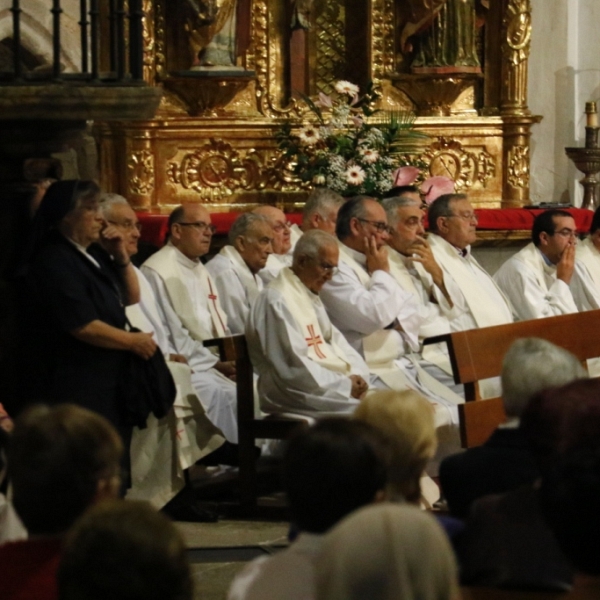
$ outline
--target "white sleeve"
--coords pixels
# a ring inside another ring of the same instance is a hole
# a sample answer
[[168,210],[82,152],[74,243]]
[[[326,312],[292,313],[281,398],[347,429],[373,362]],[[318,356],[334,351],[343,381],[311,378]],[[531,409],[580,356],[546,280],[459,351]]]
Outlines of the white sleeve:
[[171,342],[176,352],[186,357],[189,365],[195,371],[205,371],[211,369],[218,362],[218,358],[200,342],[193,338],[183,324],[169,301],[167,289],[161,277],[152,269],[142,266],[141,269],[153,289],[157,304],[162,312]]
[[418,339],[421,322],[417,299],[410,293],[403,290],[389,273],[381,270],[375,271],[371,277],[371,284],[368,289],[358,280],[356,274],[345,263],[340,263],[339,272],[323,287],[320,296],[326,307],[332,323],[342,331],[354,331],[366,336],[396,323],[400,325],[411,347],[418,347]]
[[227,325],[232,334],[244,334],[246,321],[249,310],[247,303],[245,289],[233,269],[229,268],[220,270],[214,269],[209,269],[210,274],[217,288],[220,306],[225,312],[227,316]]
[[564,281],[556,279],[547,291],[540,286],[533,270],[519,260],[509,259],[498,271],[494,276],[494,280],[509,299],[520,320],[526,320],[573,313],[577,310],[570,288]]
[[575,270],[570,285],[571,291],[578,309],[581,311],[593,310],[600,309],[600,290],[596,285],[589,272],[587,267],[583,262],[576,260],[575,265]]

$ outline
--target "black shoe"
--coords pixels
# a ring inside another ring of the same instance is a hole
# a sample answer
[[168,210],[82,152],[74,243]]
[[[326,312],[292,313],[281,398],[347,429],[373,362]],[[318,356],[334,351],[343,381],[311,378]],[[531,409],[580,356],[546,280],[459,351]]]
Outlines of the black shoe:
[[[226,465],[229,466],[239,466],[239,446],[228,441],[226,441],[219,448],[196,462],[197,465],[210,466]],[[260,457],[261,452],[260,448],[255,446],[256,460]]]
[[218,521],[218,514],[210,509],[204,507],[196,502],[191,502],[186,504],[180,503],[173,505],[169,504],[162,508],[162,512],[175,521],[182,522],[199,522],[212,523]]

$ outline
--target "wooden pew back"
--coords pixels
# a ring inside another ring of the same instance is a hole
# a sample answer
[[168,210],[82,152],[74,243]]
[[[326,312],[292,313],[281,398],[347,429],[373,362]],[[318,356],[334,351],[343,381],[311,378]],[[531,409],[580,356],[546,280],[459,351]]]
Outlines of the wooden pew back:
[[479,388],[479,381],[500,375],[505,354],[515,340],[522,338],[535,337],[544,339],[571,352],[583,363],[588,359],[600,357],[600,336],[595,332],[600,332],[600,310],[584,312],[526,321],[491,327],[457,332],[428,339],[425,343],[447,342],[455,382],[464,384],[466,404],[459,406],[462,445],[466,448],[480,445],[505,418],[504,409],[500,398],[482,400]]

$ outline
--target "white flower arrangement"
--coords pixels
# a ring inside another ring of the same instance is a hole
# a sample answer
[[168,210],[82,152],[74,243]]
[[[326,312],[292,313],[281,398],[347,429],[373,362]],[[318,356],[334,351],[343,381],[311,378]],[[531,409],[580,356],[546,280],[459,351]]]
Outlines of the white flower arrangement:
[[311,120],[295,134],[292,121],[286,122],[277,135],[279,146],[301,180],[309,185],[326,186],[346,196],[364,194],[380,197],[394,185],[394,172],[401,166],[408,164],[393,151],[397,148],[399,137],[420,135],[412,131],[414,116],[404,113],[395,114],[383,113],[374,109],[374,105],[379,96],[370,84],[362,97],[358,86],[347,81],[339,81],[334,85],[335,93],[330,96],[320,92],[316,101],[303,97],[306,106],[305,117]]

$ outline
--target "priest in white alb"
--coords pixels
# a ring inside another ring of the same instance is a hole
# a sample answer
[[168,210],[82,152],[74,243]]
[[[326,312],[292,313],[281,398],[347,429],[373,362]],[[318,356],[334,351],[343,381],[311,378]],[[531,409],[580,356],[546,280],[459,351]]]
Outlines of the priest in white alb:
[[[421,345],[422,367],[457,393],[463,395],[462,386],[454,383],[447,347],[444,343],[422,345],[426,338],[451,333],[450,322],[457,314],[451,296],[460,294],[452,280],[446,285],[443,271],[436,261],[425,237],[425,214],[421,207],[421,199],[415,199],[413,195],[403,195],[399,197],[391,197],[381,201],[386,213],[391,232],[387,241],[390,273],[404,290],[413,294],[417,301],[422,319],[419,329],[419,341]],[[439,302],[435,297],[433,288],[439,289]]]
[[312,416],[336,413],[351,413],[368,389],[370,380],[369,369],[362,358],[331,323],[320,299],[319,294],[323,286],[332,276],[338,265],[338,250],[335,238],[322,231],[315,230],[305,233],[299,240],[294,251],[292,266],[281,269],[278,275],[258,296],[248,319],[246,334],[250,356],[254,367],[259,376],[258,387],[262,410],[271,413],[292,413]]
[[[166,361],[177,387],[177,395],[172,409],[167,416],[159,420],[150,413],[145,429],[134,428],[131,446],[132,474],[132,485],[128,492],[128,498],[146,500],[158,509],[162,508],[184,488],[186,482],[184,472],[199,460],[221,447],[226,440],[219,429],[210,422],[192,384],[190,367],[182,356],[178,356],[173,349],[152,289],[142,273],[134,267],[140,287],[140,303],[126,307],[127,317],[133,326],[144,332],[151,332],[156,343],[165,356]],[[137,252],[140,235],[138,217],[124,198],[116,194],[104,194],[101,199],[101,209],[104,219],[122,233],[130,260]]]
[[272,245],[273,249],[273,253],[269,256],[265,267],[260,272],[260,276],[265,285],[275,278],[281,269],[292,264],[293,243],[297,240],[292,240],[291,224],[282,210],[273,206],[264,205],[256,208],[251,212],[258,214],[266,218],[272,227],[273,241]]
[[166,324],[175,351],[185,357],[193,372],[192,377],[194,386],[203,402],[209,419],[221,429],[230,442],[237,443],[235,364],[231,362],[223,362],[209,349],[203,347],[203,340],[231,335],[227,326],[227,317],[220,305],[216,286],[200,258],[209,251],[213,229],[208,211],[200,204],[188,204],[176,208],[169,218],[169,240],[163,248],[151,256],[141,267],[153,290],[158,304],[166,320]]
[[439,427],[450,425],[454,429],[458,422],[457,405],[465,401],[442,383],[430,375],[420,366],[419,345],[419,331],[422,321],[418,302],[414,294],[403,290],[391,274],[386,246],[389,228],[385,211],[376,200],[364,197],[357,197],[347,201],[339,210],[336,229],[340,254],[339,271],[324,285],[321,296],[332,323],[339,328],[349,342],[365,359],[372,373],[376,374],[390,387],[397,390],[414,389],[426,397],[435,406],[436,422]]
[[573,313],[578,311],[570,286],[575,274],[576,262],[577,229],[573,218],[566,210],[545,210],[534,218],[531,235],[532,241],[503,264],[494,275],[494,279],[504,293],[510,300],[519,320],[533,319]]
[[574,278],[571,287],[576,303],[580,311],[595,310],[600,308],[600,209],[596,209],[592,221],[589,234],[584,240],[577,245],[576,252],[576,263],[579,268],[577,274],[583,271],[585,279]]
[[[477,215],[465,194],[445,194],[436,199],[428,209],[429,236],[428,241],[436,261],[443,270],[445,285],[452,286],[453,293],[452,300],[456,311],[455,316],[450,322],[452,331],[460,331],[510,323],[514,321],[513,310],[510,302],[489,274],[479,264],[471,253],[471,245],[476,239]],[[444,302],[444,293],[436,286],[432,290],[438,302]]]
[[263,283],[259,273],[265,266],[269,257],[272,253],[273,234],[271,225],[267,219],[259,214],[243,213],[233,223],[228,235],[229,244],[224,246],[219,253],[205,265],[217,287],[220,303],[227,315],[228,325],[232,334],[243,334],[249,310],[263,287]]

